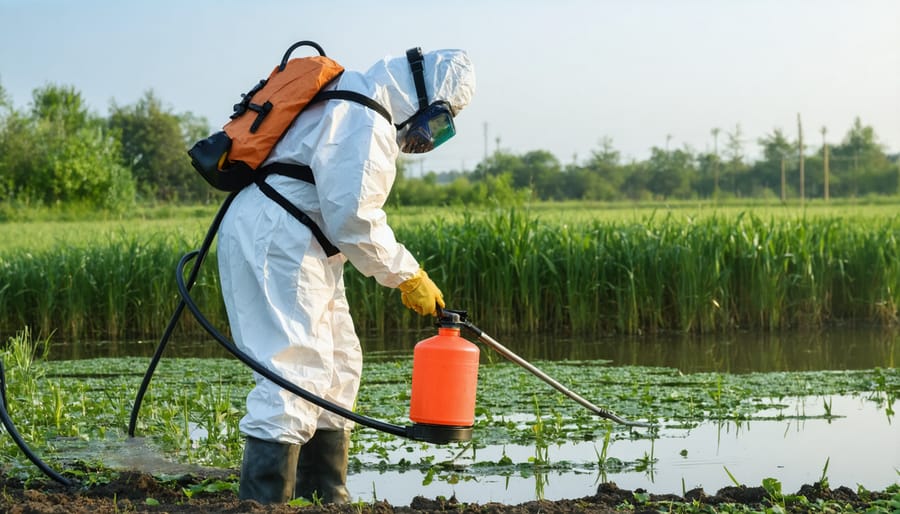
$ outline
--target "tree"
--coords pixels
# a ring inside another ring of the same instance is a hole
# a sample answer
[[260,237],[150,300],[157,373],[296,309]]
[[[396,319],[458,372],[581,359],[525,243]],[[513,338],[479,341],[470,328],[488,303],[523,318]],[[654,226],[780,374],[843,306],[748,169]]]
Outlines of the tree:
[[760,186],[766,190],[773,191],[779,190],[782,201],[786,200],[787,189],[787,180],[785,175],[787,170],[786,162],[797,153],[796,144],[790,142],[780,128],[777,128],[757,141],[762,150],[763,161],[757,161],[752,167],[752,172],[759,182]]
[[[542,172],[543,168],[556,166],[558,170],[559,164],[549,152],[543,151],[531,152],[522,156],[514,155],[498,150],[476,167],[475,176],[478,180],[486,181],[491,177],[495,178],[508,175],[513,189],[531,191],[533,195],[537,196],[536,188],[537,178]],[[506,187],[505,183],[499,187]]]
[[582,168],[573,167],[567,173],[565,189],[567,198],[573,198],[593,200],[614,200],[621,196],[620,189],[625,181],[624,169],[620,164],[621,154],[614,147],[610,138],[606,137],[601,140],[601,149],[592,151],[591,157]]
[[86,127],[78,130],[73,137],[67,137],[57,140],[50,158],[46,164],[49,175],[49,188],[44,191],[43,199],[47,203],[83,204],[121,212],[134,203],[134,183],[128,170],[122,165],[118,142],[100,127]]
[[826,137],[827,129],[824,125],[821,129],[823,140],[822,153],[823,161],[824,190],[824,197],[827,203],[830,197],[830,195],[829,158],[828,149]]
[[[864,125],[858,117],[840,144],[830,149],[833,174],[836,183],[840,177],[841,183],[845,184],[845,194],[854,195],[872,193],[882,193],[896,190],[897,173],[895,167],[889,160],[872,127]],[[833,192],[837,193],[838,184],[834,183]]]
[[728,189],[736,196],[748,195],[752,190],[752,177],[748,176],[748,166],[744,163],[743,134],[740,124],[737,124],[733,132],[726,132],[727,140],[725,147],[724,154],[727,160],[725,168],[725,172],[720,183],[724,189],[726,183],[731,186]]
[[11,101],[9,98],[8,94],[2,84],[0,82],[0,110],[4,110],[8,109],[11,105]]
[[591,165],[598,169],[604,168],[608,169],[618,166],[621,158],[620,152],[616,150],[613,145],[612,139],[608,137],[601,138],[601,146],[599,150],[592,151],[592,157],[590,161]]
[[689,150],[681,150],[667,151],[654,146],[651,150],[651,157],[647,163],[649,178],[647,186],[655,197],[665,199],[673,197],[687,198],[691,195],[690,186],[692,180],[696,174],[696,170],[693,164],[694,157]]
[[64,86],[48,85],[44,87],[34,90],[31,108],[31,118],[35,120],[41,120],[52,124],[57,130],[75,131],[88,125],[92,120],[87,108],[80,93],[72,86]]
[[643,162],[635,162],[628,166],[625,175],[625,179],[621,187],[621,192],[628,198],[634,200],[647,200],[651,199],[652,195],[650,188],[650,184],[652,180],[652,171],[649,161]]
[[719,163],[718,157],[715,152],[700,153],[696,157],[697,174],[691,186],[692,190],[701,197],[714,199],[718,198],[718,181],[717,183]]
[[510,173],[520,164],[521,157],[498,150],[489,157],[476,166],[475,175],[479,179],[484,179],[489,176],[497,176],[506,173]]
[[110,106],[109,126],[117,132],[122,143],[122,153],[134,176],[140,193],[149,198],[168,201],[178,199],[193,200],[206,198],[211,192],[210,188],[193,168],[185,151],[195,140],[206,136],[205,121],[190,114],[177,115],[164,108],[161,102],[152,91],[147,91],[137,103],[129,106],[119,106],[114,103]]
[[797,116],[798,132],[798,141],[797,145],[798,149],[799,175],[799,182],[800,200],[802,205],[806,198],[805,191],[805,184],[806,184],[804,163],[805,153],[805,149],[803,141],[803,133],[800,112]]
[[0,101],[4,101],[0,108],[0,149],[0,197],[9,200],[14,200],[21,180],[22,169],[20,163],[23,152],[32,153],[26,149],[30,146],[31,141],[26,132],[28,128],[28,121],[22,117],[5,102],[5,95],[0,95]]
[[28,116],[13,112],[4,117],[0,141],[0,184],[7,200],[22,204],[58,205],[67,204],[82,204],[92,208],[123,210],[133,203],[133,184],[126,168],[122,165],[118,142],[104,128],[100,120],[89,113],[79,93],[73,87],[50,85],[33,91],[33,99]]
[[563,188],[560,162],[548,151],[540,150],[526,153],[521,159],[520,164],[513,171],[513,185],[517,188],[530,188],[541,200],[562,199]]

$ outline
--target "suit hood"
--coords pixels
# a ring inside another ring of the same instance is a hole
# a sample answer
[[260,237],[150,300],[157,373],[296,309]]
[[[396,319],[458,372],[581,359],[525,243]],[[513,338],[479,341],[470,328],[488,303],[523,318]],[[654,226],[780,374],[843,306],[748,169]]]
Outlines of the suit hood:
[[[449,102],[455,115],[469,104],[475,89],[475,76],[473,64],[464,50],[444,49],[424,53],[424,76],[426,93],[429,104],[441,100]],[[400,125],[419,110],[418,99],[411,68],[405,55],[398,57],[388,56],[376,63],[365,73],[366,77],[374,82],[380,90],[377,96],[387,99],[394,123]]]

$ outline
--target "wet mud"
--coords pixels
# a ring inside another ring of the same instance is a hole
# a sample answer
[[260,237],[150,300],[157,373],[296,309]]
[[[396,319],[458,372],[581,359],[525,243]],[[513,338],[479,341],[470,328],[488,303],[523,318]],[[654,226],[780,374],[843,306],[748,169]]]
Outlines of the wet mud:
[[342,505],[310,505],[299,507],[284,505],[262,505],[254,501],[240,501],[232,489],[199,486],[216,482],[215,477],[188,475],[165,480],[141,472],[123,472],[93,485],[65,486],[56,482],[31,481],[27,483],[3,475],[0,496],[0,512],[15,514],[98,514],[131,512],[148,513],[413,513],[440,512],[469,513],[567,513],[657,512],[670,509],[676,504],[686,504],[688,511],[700,512],[706,506],[718,510],[726,504],[741,505],[752,510],[764,510],[775,505],[785,506],[788,512],[809,512],[809,504],[820,502],[837,502],[843,511],[861,512],[868,510],[873,503],[888,498],[888,493],[871,492],[864,498],[848,487],[831,488],[822,484],[805,485],[786,501],[773,499],[762,487],[727,487],[709,495],[701,489],[688,490],[683,497],[675,495],[656,495],[646,491],[620,489],[613,483],[600,484],[595,495],[580,498],[550,501],[532,501],[516,505],[464,503],[451,499],[415,497],[409,505],[393,505],[383,502]]

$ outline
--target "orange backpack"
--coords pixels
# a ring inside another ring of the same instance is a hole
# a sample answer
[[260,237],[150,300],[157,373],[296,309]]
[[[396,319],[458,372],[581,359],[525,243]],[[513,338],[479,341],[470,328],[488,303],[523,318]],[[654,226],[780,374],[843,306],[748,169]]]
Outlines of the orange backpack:
[[[242,95],[241,103],[235,104],[231,120],[218,132],[198,142],[188,151],[193,165],[205,180],[215,188],[226,191],[237,191],[253,182],[260,174],[256,172],[291,124],[307,105],[321,100],[340,99],[359,102],[375,110],[390,121],[390,115],[384,107],[367,97],[356,92],[339,90],[325,91],[321,90],[345,70],[341,65],[327,57],[319,45],[310,41],[300,41],[288,48],[280,64],[274,68],[267,79],[262,80],[248,92]],[[289,59],[292,51],[301,46],[311,46],[320,53],[316,56]]]

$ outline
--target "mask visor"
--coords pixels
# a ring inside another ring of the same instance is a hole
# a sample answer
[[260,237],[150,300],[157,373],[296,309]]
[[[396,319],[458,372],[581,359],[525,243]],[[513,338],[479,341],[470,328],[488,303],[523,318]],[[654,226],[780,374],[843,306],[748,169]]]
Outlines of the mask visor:
[[424,153],[432,150],[454,136],[456,132],[452,113],[448,103],[442,101],[430,105],[425,109],[415,114],[402,126],[398,136],[401,151],[405,153]]

